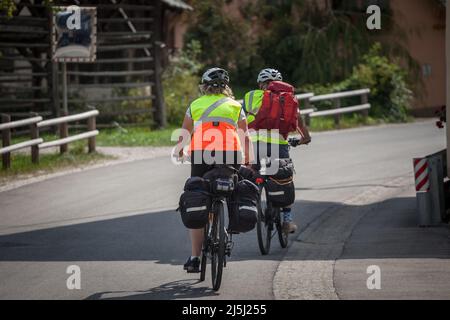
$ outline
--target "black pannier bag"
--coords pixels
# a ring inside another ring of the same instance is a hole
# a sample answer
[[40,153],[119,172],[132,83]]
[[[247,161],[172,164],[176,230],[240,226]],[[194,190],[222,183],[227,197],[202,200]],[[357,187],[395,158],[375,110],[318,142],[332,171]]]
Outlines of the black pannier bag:
[[289,181],[278,181],[273,178],[269,178],[266,185],[267,187],[267,196],[270,201],[274,207],[283,208],[291,206],[295,201],[295,188],[292,179]]
[[239,175],[244,179],[249,180],[253,182],[255,180],[256,176],[255,172],[254,171],[250,169],[245,166],[241,166],[239,170]]
[[228,230],[232,233],[243,233],[248,232],[254,229],[257,221],[259,192],[259,188],[252,182],[248,180],[240,180],[237,184],[233,194],[232,200],[229,207],[229,223]]
[[232,193],[235,187],[237,180],[237,175],[235,174],[233,169],[226,167],[216,167],[209,171],[204,174],[203,178],[210,183],[211,187],[211,193],[218,194],[226,196]]
[[267,182],[267,187],[268,191],[267,195],[273,206],[281,208],[288,207],[292,205],[295,201],[295,187],[293,181],[294,168],[293,163],[291,159],[280,159],[279,165],[279,169],[276,175],[270,177]]
[[210,187],[209,182],[202,178],[198,177],[192,177],[187,180],[184,188],[184,192],[180,198],[178,211],[180,211],[183,224],[190,229],[201,229],[208,223],[208,216],[211,211],[211,205]]

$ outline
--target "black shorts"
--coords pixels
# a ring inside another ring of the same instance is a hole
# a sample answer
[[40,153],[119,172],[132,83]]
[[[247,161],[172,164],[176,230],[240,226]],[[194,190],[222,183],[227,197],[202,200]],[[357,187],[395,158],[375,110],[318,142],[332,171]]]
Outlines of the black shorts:
[[215,165],[225,164],[233,166],[235,169],[239,170],[242,162],[242,153],[239,151],[221,152],[223,151],[192,151],[191,154],[191,177],[203,177],[204,174],[214,168]]

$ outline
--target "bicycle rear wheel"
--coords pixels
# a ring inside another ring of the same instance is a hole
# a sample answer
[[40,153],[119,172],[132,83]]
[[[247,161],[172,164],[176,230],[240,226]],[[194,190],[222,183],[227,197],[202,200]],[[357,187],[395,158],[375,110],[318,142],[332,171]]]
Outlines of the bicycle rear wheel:
[[286,248],[288,244],[288,234],[284,233],[282,229],[282,217],[281,219],[282,213],[280,209],[281,208],[278,208],[274,209],[274,215],[276,218],[276,227],[280,244],[282,248]]
[[212,284],[214,291],[218,291],[220,287],[222,278],[224,264],[225,248],[225,238],[224,205],[226,204],[222,201],[216,203],[216,207],[214,213],[211,236],[211,262]]
[[257,226],[257,230],[258,244],[262,255],[267,255],[269,252],[271,243],[273,226],[271,214],[272,209],[267,199],[266,189],[263,186],[260,191],[260,197],[258,205]]

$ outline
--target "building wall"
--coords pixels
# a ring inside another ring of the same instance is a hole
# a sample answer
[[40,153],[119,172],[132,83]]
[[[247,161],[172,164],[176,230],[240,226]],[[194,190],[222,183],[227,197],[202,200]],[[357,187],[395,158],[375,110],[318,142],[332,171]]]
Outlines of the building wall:
[[435,109],[446,104],[446,95],[445,40],[445,10],[438,5],[437,1],[423,0],[391,0],[391,7],[393,11],[395,23],[407,34],[406,45],[410,54],[420,65],[422,69],[421,76],[423,80],[424,88],[419,93],[418,89],[414,94],[415,98],[413,104],[415,114],[422,116],[433,115]]

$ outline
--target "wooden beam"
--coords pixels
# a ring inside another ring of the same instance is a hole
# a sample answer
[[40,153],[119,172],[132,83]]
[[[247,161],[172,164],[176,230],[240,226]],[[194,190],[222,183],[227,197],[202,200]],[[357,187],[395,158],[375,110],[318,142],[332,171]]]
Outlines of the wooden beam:
[[138,23],[140,22],[145,23],[149,23],[153,22],[153,18],[127,18],[129,19],[121,18],[100,18],[96,20],[100,23],[127,23],[128,21],[134,23]]
[[133,58],[117,58],[103,59],[99,59],[94,63],[100,64],[111,63],[115,64],[120,63],[129,63],[129,62],[133,63],[137,63],[152,62],[154,58],[150,57],[135,57]]
[[51,102],[51,100],[47,98],[39,98],[23,99],[13,98],[15,99],[7,98],[1,98],[0,100],[0,104],[6,104],[25,103],[47,103]]
[[0,47],[13,48],[47,48],[51,45],[50,44],[40,43],[32,43],[14,42],[1,42],[0,45]]
[[162,76],[161,55],[161,50],[163,45],[162,40],[163,39],[162,34],[163,12],[163,8],[161,0],[157,0],[155,3],[155,20],[153,26],[154,40],[153,45],[154,67],[155,97],[153,100],[153,109],[154,119],[158,128],[162,128],[166,127],[167,123],[164,99],[163,89],[161,77]]
[[[122,8],[127,10],[142,11],[149,11],[154,9],[154,6],[150,5],[141,5],[125,4],[120,3],[116,4],[102,4],[94,5],[99,9],[107,9],[114,10],[118,8]],[[44,9],[48,8],[48,6],[44,4],[27,4],[25,5],[29,8],[39,8]]]
[[115,51],[127,49],[150,49],[152,48],[152,44],[144,43],[142,44],[134,44],[114,45],[102,45],[100,44],[97,49],[98,52],[113,51]]
[[151,75],[155,72],[152,70],[148,69],[148,70],[126,71],[108,71],[92,72],[74,71],[70,71],[69,70],[68,75],[73,75],[89,77],[98,77],[102,76],[107,77],[113,77],[132,76],[147,75]]
[[154,98],[154,96],[152,95],[145,95],[143,96],[128,96],[114,97],[96,98],[76,99],[69,99],[68,101],[71,103],[93,103],[108,102],[112,102],[133,101],[137,101],[150,100]]
[[70,88],[81,89],[102,88],[136,88],[152,86],[155,84],[152,82],[128,82],[126,83],[108,83],[86,84],[71,84]]

